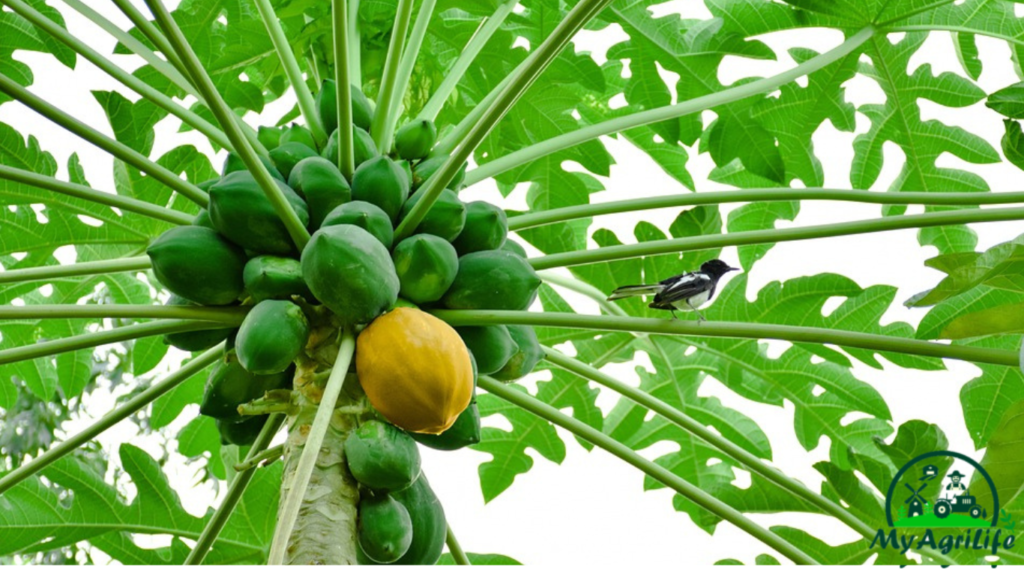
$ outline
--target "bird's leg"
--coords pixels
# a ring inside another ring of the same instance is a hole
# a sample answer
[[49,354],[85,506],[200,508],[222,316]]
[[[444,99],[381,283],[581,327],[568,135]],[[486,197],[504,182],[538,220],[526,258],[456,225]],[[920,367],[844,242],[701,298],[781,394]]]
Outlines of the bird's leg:
[[670,309],[670,311],[673,317],[673,320],[677,320],[678,319],[675,309]]
[[707,321],[705,317],[693,306],[688,302],[687,301],[687,305],[691,308],[691,310],[697,314],[698,318],[699,318],[697,322],[698,322],[699,325],[702,321],[706,322]]

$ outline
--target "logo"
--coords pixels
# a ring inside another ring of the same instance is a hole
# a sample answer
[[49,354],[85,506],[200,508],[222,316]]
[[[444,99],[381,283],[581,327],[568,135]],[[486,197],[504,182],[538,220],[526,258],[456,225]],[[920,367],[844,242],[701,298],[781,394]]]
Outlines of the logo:
[[954,550],[977,550],[986,555],[996,555],[999,549],[1009,550],[1015,544],[1014,523],[1009,513],[1003,513],[999,506],[999,495],[990,475],[980,464],[968,456],[953,451],[935,451],[919,455],[905,464],[892,479],[886,495],[885,510],[888,528],[879,528],[869,547],[895,548],[902,552],[928,547],[946,554]]

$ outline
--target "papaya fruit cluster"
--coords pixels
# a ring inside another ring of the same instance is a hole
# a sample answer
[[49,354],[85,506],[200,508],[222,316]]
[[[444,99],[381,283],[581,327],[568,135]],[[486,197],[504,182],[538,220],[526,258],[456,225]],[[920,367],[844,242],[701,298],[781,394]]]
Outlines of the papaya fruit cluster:
[[383,421],[372,419],[363,422],[348,435],[343,448],[348,468],[360,489],[357,524],[357,559],[360,564],[389,564],[412,565],[435,564],[443,551],[447,527],[444,510],[421,470],[421,460],[416,442],[405,432]]
[[[526,310],[535,299],[540,282],[522,247],[508,238],[507,214],[500,208],[484,201],[464,202],[458,197],[466,166],[449,182],[411,235],[397,239],[394,229],[424,197],[423,187],[449,159],[434,150],[438,134],[433,122],[417,119],[398,128],[392,150],[378,150],[369,133],[375,107],[357,88],[352,90],[355,171],[348,180],[338,168],[339,143],[335,85],[327,80],[317,96],[317,106],[329,138],[322,148],[304,126],[259,127],[258,138],[270,154],[259,159],[311,237],[300,251],[263,190],[238,156],[228,153],[220,178],[199,185],[211,195],[209,205],[189,225],[169,229],[147,248],[154,275],[172,295],[168,305],[205,306],[252,305],[239,329],[210,329],[167,336],[167,343],[187,351],[198,351],[228,340],[228,351],[210,375],[200,413],[217,419],[225,443],[251,444],[266,417],[241,417],[237,408],[274,390],[291,388],[297,358],[309,351],[311,332],[326,326],[362,328],[356,344],[355,371],[371,405],[390,425],[366,423],[415,452],[416,442],[440,450],[455,450],[480,441],[480,417],[474,397],[477,372],[512,381],[529,373],[542,356],[535,332],[530,327],[500,326],[453,328],[424,311],[437,308]],[[435,523],[437,514],[415,511],[438,506],[425,480],[418,480],[418,452],[416,474],[407,474],[400,487],[362,476],[359,462],[348,462],[367,495],[361,516],[362,552],[375,563],[425,558],[416,546],[433,551],[437,534],[418,546],[417,513]],[[378,447],[372,458],[385,458],[393,448]],[[406,531],[398,530],[412,522],[411,545]],[[355,444],[369,437],[353,434]]]

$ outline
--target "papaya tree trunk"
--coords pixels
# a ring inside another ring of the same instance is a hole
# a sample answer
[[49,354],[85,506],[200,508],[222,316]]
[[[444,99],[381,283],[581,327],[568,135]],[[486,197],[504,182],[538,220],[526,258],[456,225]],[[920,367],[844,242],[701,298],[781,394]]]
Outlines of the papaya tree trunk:
[[[288,419],[288,436],[283,453],[284,465],[280,502],[282,506],[291,490],[305,490],[305,496],[287,547],[285,564],[300,565],[356,565],[356,532],[357,510],[359,495],[357,482],[351,475],[345,462],[344,443],[350,431],[357,426],[360,400],[347,392],[358,388],[347,382],[334,413],[311,477],[307,486],[295,486],[299,457],[306,443],[328,375],[338,350],[336,329],[315,330],[310,339],[309,356],[299,360],[296,373],[294,401],[298,411]],[[349,375],[350,383],[355,384],[354,375]]]

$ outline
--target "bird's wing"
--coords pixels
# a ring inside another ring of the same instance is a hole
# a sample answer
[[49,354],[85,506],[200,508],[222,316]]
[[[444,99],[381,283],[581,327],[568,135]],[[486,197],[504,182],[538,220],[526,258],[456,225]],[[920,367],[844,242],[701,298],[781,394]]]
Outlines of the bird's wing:
[[655,301],[660,302],[671,302],[689,298],[707,291],[712,287],[713,283],[711,279],[708,275],[701,273],[689,273],[679,276],[673,283],[666,285],[664,290],[656,296]]

